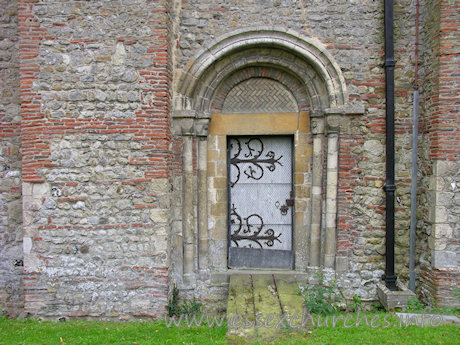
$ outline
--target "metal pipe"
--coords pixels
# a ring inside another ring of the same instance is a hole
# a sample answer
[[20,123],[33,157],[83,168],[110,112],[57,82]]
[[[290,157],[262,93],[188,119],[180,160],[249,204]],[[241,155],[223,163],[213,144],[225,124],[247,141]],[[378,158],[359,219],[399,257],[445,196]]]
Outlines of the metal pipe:
[[386,195],[386,263],[384,279],[387,288],[393,291],[397,290],[396,283],[396,278],[394,267],[394,239],[395,235],[394,228],[394,210],[395,192],[396,188],[395,183],[394,160],[394,70],[395,66],[393,38],[393,0],[384,0],[384,17],[385,39],[385,61],[384,65],[385,69],[386,113],[386,183],[384,187]]
[[416,217],[417,183],[417,162],[418,140],[418,109],[419,103],[418,80],[418,49],[419,27],[419,0],[416,1],[416,20],[415,24],[416,28],[415,43],[415,75],[413,99],[413,114],[412,137],[412,160],[411,183],[411,206],[410,229],[410,242],[409,265],[409,288],[415,293],[415,251],[416,229]]
[[418,56],[419,36],[419,0],[417,0],[416,3],[416,10],[415,27],[416,31],[415,36],[415,46],[414,63],[415,67],[414,76],[414,90],[418,91]]

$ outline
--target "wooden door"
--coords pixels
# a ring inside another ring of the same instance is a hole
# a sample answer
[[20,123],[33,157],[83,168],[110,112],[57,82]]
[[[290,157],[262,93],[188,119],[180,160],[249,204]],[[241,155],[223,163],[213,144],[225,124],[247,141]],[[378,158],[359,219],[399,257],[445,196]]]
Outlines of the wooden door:
[[228,233],[229,253],[228,262],[230,268],[278,268],[293,269],[293,209],[294,201],[292,184],[293,166],[292,154],[293,150],[293,138],[289,136],[240,136],[238,137],[228,137],[227,143],[228,185],[228,212],[229,216]]

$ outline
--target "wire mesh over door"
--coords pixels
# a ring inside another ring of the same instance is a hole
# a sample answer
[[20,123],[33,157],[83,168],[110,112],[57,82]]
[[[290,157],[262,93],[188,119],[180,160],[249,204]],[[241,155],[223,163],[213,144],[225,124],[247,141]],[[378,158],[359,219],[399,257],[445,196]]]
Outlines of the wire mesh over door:
[[291,269],[293,265],[293,235],[292,226],[294,201],[292,183],[293,162],[292,155],[293,138],[289,136],[241,136],[237,137],[228,137],[227,145],[228,157],[228,209],[229,219],[228,223],[229,263],[229,268],[282,268]]

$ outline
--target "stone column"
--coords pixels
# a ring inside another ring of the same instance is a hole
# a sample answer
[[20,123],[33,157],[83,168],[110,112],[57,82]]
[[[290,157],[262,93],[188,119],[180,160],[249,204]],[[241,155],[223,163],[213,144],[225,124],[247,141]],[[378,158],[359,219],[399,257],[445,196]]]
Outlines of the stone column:
[[195,249],[194,218],[194,207],[193,202],[194,198],[193,177],[193,137],[189,136],[183,136],[184,143],[183,152],[183,177],[184,175],[183,184],[183,203],[182,207],[183,215],[182,219],[183,229],[183,277],[185,285],[193,280],[194,266],[194,261],[195,257],[194,253]]
[[[181,267],[175,271],[182,279],[185,286],[189,286],[197,280],[195,274],[197,269],[203,270],[209,267],[208,258],[209,249],[208,238],[208,224],[207,159],[207,141],[209,118],[206,114],[197,115],[193,110],[173,111],[173,120],[172,133],[182,137],[183,143],[183,169],[181,183],[180,201],[181,205],[180,221],[175,220],[175,226],[180,230],[175,243],[177,250],[170,261]],[[194,174],[194,148],[195,140],[198,140],[197,153],[197,175]]]
[[208,269],[208,224],[207,201],[208,197],[207,192],[207,137],[200,137],[198,144],[198,200],[197,204],[198,224],[198,232],[199,236],[198,249],[199,256],[198,260],[199,270]]
[[320,266],[321,240],[321,204],[322,182],[322,176],[323,154],[322,150],[324,134],[324,122],[323,118],[312,119],[313,149],[312,183],[312,196],[311,219],[310,244],[310,266]]
[[227,230],[227,175],[226,152],[226,135],[214,135],[210,129],[210,134],[208,138],[208,197],[208,211],[209,223],[208,227],[209,237],[209,266],[211,270],[227,270]]
[[192,280],[194,266],[193,254],[194,250],[193,237],[194,212],[193,203],[194,196],[193,191],[193,146],[194,126],[196,115],[195,111],[187,110],[177,110],[172,113],[172,134],[182,138],[183,149],[182,154],[183,171],[181,177],[173,177],[173,191],[174,199],[172,207],[173,221],[172,220],[173,237],[171,242],[174,251],[170,258],[171,264],[174,269],[172,273],[173,281],[182,282],[186,285]]
[[324,258],[324,266],[334,268],[336,245],[336,230],[337,208],[337,193],[338,171],[338,138],[339,136],[337,132],[330,132],[328,135],[327,164],[326,207],[325,243]]
[[346,255],[338,256],[336,252],[337,246],[337,228],[338,190],[339,186],[338,175],[339,168],[338,164],[339,158],[339,145],[340,133],[348,136],[351,132],[349,116],[360,116],[364,114],[364,108],[362,104],[354,104],[353,107],[341,107],[324,109],[325,122],[328,139],[327,171],[326,192],[325,237],[323,255],[323,264],[327,267],[333,268],[338,272],[346,272],[348,269],[349,259]]

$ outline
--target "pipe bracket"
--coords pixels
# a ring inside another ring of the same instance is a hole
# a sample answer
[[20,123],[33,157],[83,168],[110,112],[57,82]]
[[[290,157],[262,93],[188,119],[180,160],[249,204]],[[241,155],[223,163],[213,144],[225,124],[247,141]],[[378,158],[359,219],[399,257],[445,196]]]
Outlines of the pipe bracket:
[[387,192],[395,191],[396,189],[396,185],[392,184],[387,184],[382,187],[384,191],[389,191]]

